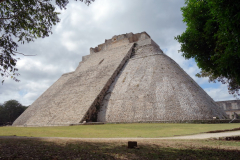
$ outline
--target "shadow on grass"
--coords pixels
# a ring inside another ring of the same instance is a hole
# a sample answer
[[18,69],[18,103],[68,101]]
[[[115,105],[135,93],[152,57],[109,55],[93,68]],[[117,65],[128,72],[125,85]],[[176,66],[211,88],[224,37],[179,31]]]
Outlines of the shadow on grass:
[[201,159],[238,159],[240,156],[240,152],[237,150],[228,150],[222,149],[202,148],[199,149],[195,148],[184,148],[180,149],[174,148],[163,147],[159,145],[150,145],[148,144],[144,145],[140,144],[139,149],[128,149],[126,144],[122,142],[101,143],[99,142],[83,142],[79,141],[75,142],[53,142],[43,141],[36,139],[0,139],[0,159],[51,159],[53,160],[64,159],[126,159],[183,159],[188,160]]

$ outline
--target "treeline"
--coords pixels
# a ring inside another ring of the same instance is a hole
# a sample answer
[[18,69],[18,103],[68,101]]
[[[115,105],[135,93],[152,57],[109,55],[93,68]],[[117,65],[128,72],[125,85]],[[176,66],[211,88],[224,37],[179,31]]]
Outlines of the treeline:
[[0,126],[5,125],[10,125],[25,111],[27,107],[22,105],[22,104],[15,100],[11,100],[4,102],[4,104],[0,104]]

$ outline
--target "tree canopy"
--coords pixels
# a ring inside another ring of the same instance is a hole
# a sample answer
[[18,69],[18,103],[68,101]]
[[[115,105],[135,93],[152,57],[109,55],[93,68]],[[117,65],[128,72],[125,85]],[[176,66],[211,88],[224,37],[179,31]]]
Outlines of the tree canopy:
[[24,106],[17,101],[15,100],[10,100],[3,103],[5,104],[1,105],[0,106],[0,125],[7,124],[7,123],[11,124],[24,112],[27,107]]
[[[60,20],[56,11],[56,7],[59,7],[61,9],[66,9],[66,7],[69,2],[68,0],[55,0],[55,4],[50,0],[0,0],[0,53],[0,74],[3,79],[6,77],[11,76],[12,79],[16,81],[20,81],[15,77],[19,75],[18,70],[16,67],[17,60],[16,55],[20,54],[24,55],[24,53],[18,52],[18,43],[23,44],[26,42],[30,42],[37,38],[43,38],[49,36],[52,32],[51,33],[52,26],[59,22]],[[81,0],[79,1],[84,2],[88,5],[95,0]],[[4,82],[4,80],[1,81]]]
[[187,26],[186,31],[174,38],[181,43],[181,51],[183,56],[187,59],[194,58],[198,66],[202,70],[196,75],[199,77],[209,77],[209,81],[215,82],[217,81],[228,84],[228,89],[230,94],[239,95],[240,83],[240,22],[240,1],[218,0],[185,0],[186,6],[181,8],[183,17],[183,22],[185,22]]

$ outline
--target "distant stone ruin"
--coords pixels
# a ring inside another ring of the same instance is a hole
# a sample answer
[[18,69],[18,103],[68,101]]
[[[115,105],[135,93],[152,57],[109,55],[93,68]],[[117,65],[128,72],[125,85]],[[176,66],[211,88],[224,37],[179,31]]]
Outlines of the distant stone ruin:
[[235,119],[240,119],[240,117],[237,115],[240,115],[240,100],[231,100],[227,101],[220,101],[216,102],[220,107],[221,108],[224,110],[230,119],[237,118]]
[[215,117],[222,119],[226,117],[225,113],[187,73],[174,61],[169,56],[165,55],[158,45],[154,42],[146,32],[135,34],[131,33],[115,36],[104,43],[95,48],[90,48],[90,55],[84,56],[75,71],[64,74],[48,89],[13,123],[13,126],[52,126],[78,124],[84,122],[131,122],[189,120],[198,120],[211,119]]

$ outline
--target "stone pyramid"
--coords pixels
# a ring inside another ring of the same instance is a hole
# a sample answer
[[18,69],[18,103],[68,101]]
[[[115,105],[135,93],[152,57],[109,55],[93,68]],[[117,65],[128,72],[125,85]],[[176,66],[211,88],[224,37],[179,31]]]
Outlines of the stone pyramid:
[[12,124],[15,126],[47,126],[68,125],[81,123],[84,121],[91,122],[117,122],[162,121],[187,120],[198,120],[211,119],[215,117],[222,119],[226,117],[225,113],[214,101],[178,64],[169,57],[165,55],[158,45],[154,42],[146,32],[135,34],[131,33],[115,36],[104,43],[95,48],[90,48],[90,55],[84,56],[75,71],[64,74],[48,89]]

